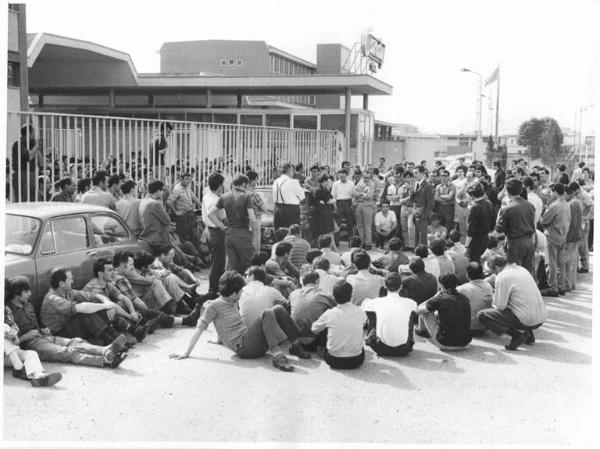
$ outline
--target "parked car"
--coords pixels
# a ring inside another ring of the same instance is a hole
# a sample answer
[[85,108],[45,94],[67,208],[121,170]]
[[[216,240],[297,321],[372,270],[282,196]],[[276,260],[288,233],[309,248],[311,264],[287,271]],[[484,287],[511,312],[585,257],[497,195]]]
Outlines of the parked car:
[[136,237],[121,217],[109,209],[93,205],[74,203],[57,203],[34,202],[30,203],[6,203],[5,276],[25,275],[29,280],[32,288],[32,302],[38,311],[43,297],[50,287],[50,271],[56,267],[65,267],[71,269],[74,279],[73,288],[81,289],[93,276],[92,269],[94,261],[101,257],[111,257],[118,251],[130,251],[135,253],[140,250]]
[[[266,210],[262,213],[261,220],[261,250],[271,253],[271,248],[274,242],[274,220],[273,216],[274,208],[274,202],[272,190],[272,186],[260,186],[255,188],[255,192],[260,196],[263,201]],[[306,211],[305,202],[300,204],[302,236],[306,236],[308,229],[308,224],[306,216]]]

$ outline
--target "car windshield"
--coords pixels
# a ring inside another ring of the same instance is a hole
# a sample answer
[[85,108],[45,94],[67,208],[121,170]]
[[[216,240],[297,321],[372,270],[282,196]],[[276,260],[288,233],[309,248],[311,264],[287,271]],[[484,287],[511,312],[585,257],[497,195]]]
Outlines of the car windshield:
[[5,252],[28,255],[32,252],[38,237],[39,232],[41,225],[41,221],[35,218],[17,215],[6,214],[6,219]]
[[273,213],[274,207],[273,195],[271,189],[267,190],[258,190],[258,188],[255,192],[259,195],[262,200],[264,204],[265,210],[266,212]]

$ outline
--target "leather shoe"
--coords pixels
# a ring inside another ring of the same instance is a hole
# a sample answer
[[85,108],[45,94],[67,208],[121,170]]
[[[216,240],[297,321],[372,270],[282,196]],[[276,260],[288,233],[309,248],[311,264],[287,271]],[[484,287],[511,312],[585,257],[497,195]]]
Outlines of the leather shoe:
[[52,373],[46,374],[46,373],[39,377],[33,378],[32,377],[31,382],[32,386],[37,387],[47,386],[51,386],[57,383],[62,379],[62,375],[59,373]]
[[124,351],[124,350],[128,349],[127,343],[128,339],[126,335],[122,334],[119,334],[113,341],[110,345],[115,353],[118,352]]
[[153,334],[160,325],[161,321],[161,317],[159,316],[157,316],[157,317],[149,321],[148,322],[148,334]]
[[565,290],[559,290],[558,292],[560,296],[565,296],[566,292]]
[[585,269],[581,268],[577,270],[577,273],[589,273],[589,269]]
[[310,359],[311,357],[310,353],[303,349],[299,342],[294,344],[292,344],[289,348],[289,352],[291,355],[295,355],[303,359]]
[[535,342],[535,338],[534,334],[532,330],[529,330],[525,332],[526,339],[525,337],[524,343],[529,345],[533,345]]
[[289,362],[288,358],[283,354],[281,354],[273,358],[272,362],[273,366],[283,371],[287,372],[291,372],[295,369],[294,368]]
[[198,320],[200,316],[202,306],[199,302],[194,308],[192,312],[183,318],[182,323],[183,325],[192,327],[196,325]]
[[505,349],[510,350],[516,350],[526,339],[527,338],[525,334],[520,332],[514,336],[513,335],[509,344],[505,345]]
[[559,295],[559,294],[558,290],[554,290],[550,288],[548,288],[540,291],[540,292],[542,296],[553,297],[558,297]]
[[12,371],[12,373],[13,377],[24,380],[29,380],[26,374],[25,368],[24,367],[19,370],[13,368]]
[[133,334],[137,340],[138,342],[142,342],[147,335],[149,331],[150,324],[148,323],[145,324],[141,326],[137,326]]
[[116,368],[120,365],[127,356],[128,354],[125,352],[119,352],[114,355],[113,359],[109,363],[105,363],[105,367]]

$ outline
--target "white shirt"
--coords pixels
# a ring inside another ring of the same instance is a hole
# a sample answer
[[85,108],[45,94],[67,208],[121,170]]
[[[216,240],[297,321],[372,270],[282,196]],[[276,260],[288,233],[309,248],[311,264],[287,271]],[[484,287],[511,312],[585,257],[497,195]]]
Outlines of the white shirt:
[[486,329],[479,321],[478,316],[478,312],[486,308],[490,308],[492,306],[493,298],[493,289],[489,283],[482,279],[477,279],[461,285],[457,287],[457,292],[466,296],[469,300],[471,308],[471,321],[470,330]]
[[340,277],[334,275],[329,273],[324,270],[320,269],[314,269],[319,275],[319,283],[318,285],[319,289],[326,293],[328,295],[333,295],[333,288],[337,282],[337,281],[341,279]]
[[287,175],[283,174],[273,183],[273,187],[272,189],[274,202],[277,204],[299,205],[301,200],[305,199],[305,193],[298,180],[291,178]]
[[[203,195],[202,204],[202,220],[206,226],[214,228],[219,227],[208,218],[208,213],[212,206],[218,202],[219,196],[213,192],[209,189],[206,189]],[[225,209],[218,209],[217,215],[222,221],[225,217]]]
[[342,262],[342,258],[340,254],[334,251],[329,248],[322,248],[321,250],[322,252],[322,256],[320,257],[323,257],[328,260],[331,265],[340,265]]
[[[468,199],[468,194],[466,193],[466,189],[463,188],[467,185],[467,180],[468,179],[464,178],[462,180],[458,178],[451,182],[453,183],[453,184],[456,188],[455,201],[457,205],[460,201],[467,201]],[[460,193],[460,197],[459,195],[459,191],[461,191],[461,189],[465,189]]]
[[514,313],[521,323],[527,326],[533,326],[544,322],[547,316],[547,313],[543,298],[533,278],[527,269],[515,264],[507,264],[507,266],[496,276],[494,298],[493,297],[494,307],[500,310],[509,309]]
[[276,304],[285,302],[285,299],[279,291],[272,287],[264,285],[262,282],[253,280],[248,283],[242,290],[241,296],[239,302],[240,315],[248,328],[254,324],[264,310],[271,308]]
[[397,200],[392,200],[391,197],[395,197],[401,195],[401,185],[399,186],[392,182],[388,187],[387,192],[387,198],[390,202],[390,206],[397,206],[401,205],[399,203],[400,198],[399,196]]
[[332,189],[332,196],[334,200],[352,200],[352,194],[354,191],[354,183],[350,181],[346,180],[346,182],[342,182],[340,179],[334,182]]
[[375,219],[375,226],[378,231],[381,227],[384,233],[388,233],[397,227],[397,221],[395,213],[389,210],[387,216],[383,216],[385,215],[381,211],[376,214]]
[[335,357],[355,357],[361,354],[363,350],[363,327],[366,320],[366,313],[359,307],[349,302],[337,306],[324,312],[317,321],[312,324],[311,329],[313,333],[317,334],[326,329],[328,330],[327,337],[327,349],[328,353]]
[[356,274],[347,276],[346,281],[351,284],[353,288],[352,297],[352,303],[360,306],[365,299],[378,297],[380,289],[384,286],[384,278],[381,276],[372,274],[367,270],[361,270]]
[[537,224],[540,220],[542,214],[543,206],[543,202],[541,198],[534,192],[532,191],[528,191],[527,196],[527,201],[531,203],[534,206],[535,210],[535,223]]
[[416,311],[417,305],[414,300],[400,296],[397,292],[390,292],[387,296],[379,298],[367,299],[363,302],[362,306],[365,312],[375,312],[376,316],[376,335],[383,343],[389,346],[394,347],[407,343],[411,326],[411,314]]

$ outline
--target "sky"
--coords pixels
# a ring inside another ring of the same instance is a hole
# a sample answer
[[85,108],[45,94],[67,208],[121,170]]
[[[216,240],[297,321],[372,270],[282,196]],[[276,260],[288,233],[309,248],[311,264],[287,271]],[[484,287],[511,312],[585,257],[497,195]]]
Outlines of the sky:
[[[600,1],[509,1],[502,1],[324,0],[285,1],[281,0],[157,1],[119,0],[87,1],[27,0],[27,32],[46,32],[90,41],[129,53],[138,72],[159,72],[159,49],[163,42],[186,40],[221,39],[265,40],[268,44],[316,63],[316,44],[321,43],[340,43],[350,47],[360,40],[362,31],[371,31],[385,43],[385,61],[375,77],[393,86],[393,96],[369,98],[369,108],[375,112],[376,119],[397,123],[409,123],[428,133],[472,133],[476,128],[476,107],[479,76],[459,71],[463,66],[480,73],[485,80],[500,64],[500,134],[516,134],[521,123],[532,117],[554,117],[562,127],[573,128],[579,109],[594,103],[583,115],[583,129],[587,135],[597,128],[600,68]],[[492,133],[488,98],[483,98],[483,135]],[[495,106],[496,83],[483,89],[484,95],[495,97],[490,102]],[[353,105],[360,107],[362,99],[355,97]]]

